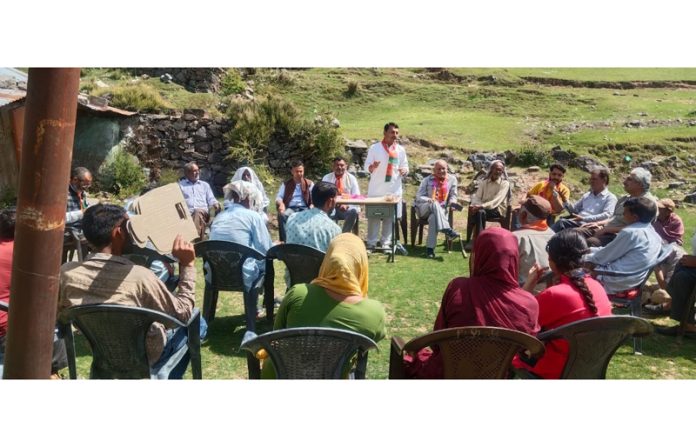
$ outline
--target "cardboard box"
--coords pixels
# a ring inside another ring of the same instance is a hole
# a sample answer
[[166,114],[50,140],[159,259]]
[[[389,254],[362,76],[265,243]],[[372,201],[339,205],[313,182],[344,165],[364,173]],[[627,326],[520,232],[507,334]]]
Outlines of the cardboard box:
[[177,183],[173,183],[152,190],[135,199],[131,207],[136,214],[131,216],[128,222],[129,231],[136,245],[143,248],[149,240],[157,251],[162,254],[170,253],[177,234],[181,234],[186,241],[192,241],[199,236],[190,214],[184,197]]

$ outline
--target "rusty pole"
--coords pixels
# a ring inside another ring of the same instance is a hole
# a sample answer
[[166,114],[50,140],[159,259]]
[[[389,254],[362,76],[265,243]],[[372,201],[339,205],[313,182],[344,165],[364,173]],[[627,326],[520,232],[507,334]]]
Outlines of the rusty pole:
[[50,376],[54,328],[55,324],[67,194],[74,136],[80,68],[33,68],[29,70],[24,131],[21,161],[11,291],[11,307],[6,344],[4,378],[15,379],[26,378],[45,379]]

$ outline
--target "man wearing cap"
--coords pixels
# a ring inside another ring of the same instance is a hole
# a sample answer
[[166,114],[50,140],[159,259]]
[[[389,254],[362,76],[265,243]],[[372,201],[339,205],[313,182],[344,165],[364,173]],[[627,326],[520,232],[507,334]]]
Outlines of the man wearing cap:
[[521,224],[521,228],[513,232],[518,241],[519,255],[519,264],[518,277],[520,284],[524,284],[531,267],[537,264],[543,268],[548,268],[548,254],[546,250],[546,245],[555,233],[549,227],[546,220],[552,211],[551,203],[539,195],[533,195],[528,197],[521,207],[519,213],[519,219]]
[[652,222],[652,226],[665,243],[670,244],[673,249],[672,254],[662,263],[655,270],[655,276],[660,289],[666,289],[667,285],[671,278],[674,271],[682,256],[686,253],[682,247],[683,243],[684,227],[682,219],[674,212],[675,204],[671,199],[666,198],[657,201],[658,212],[657,219]]
[[608,219],[612,217],[617,201],[617,197],[607,189],[609,181],[609,171],[605,168],[599,168],[591,171],[589,181],[591,190],[584,194],[579,201],[574,204],[566,203],[565,208],[570,212],[570,217],[562,218],[557,221],[552,227],[554,232],[559,232],[568,228],[574,228],[583,226]]

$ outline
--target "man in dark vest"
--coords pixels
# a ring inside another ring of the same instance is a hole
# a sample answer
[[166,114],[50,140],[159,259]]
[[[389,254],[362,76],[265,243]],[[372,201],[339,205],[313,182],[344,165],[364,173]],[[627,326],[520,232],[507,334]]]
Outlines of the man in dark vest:
[[276,197],[276,205],[278,213],[279,236],[281,241],[285,242],[285,224],[289,216],[294,213],[304,211],[312,207],[311,191],[313,187],[313,182],[304,177],[304,166],[302,161],[298,160],[292,162],[291,167],[292,178],[281,184],[280,188]]

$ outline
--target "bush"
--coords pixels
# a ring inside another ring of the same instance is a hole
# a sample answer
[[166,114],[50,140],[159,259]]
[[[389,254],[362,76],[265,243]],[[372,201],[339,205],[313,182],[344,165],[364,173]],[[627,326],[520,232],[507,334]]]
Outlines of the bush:
[[243,92],[246,88],[246,84],[242,78],[238,70],[234,69],[229,69],[225,74],[221,80],[220,87],[220,93],[225,96],[227,96]]
[[159,187],[168,184],[177,182],[181,177],[183,173],[179,170],[168,168],[164,168],[160,170],[159,177],[157,182]]
[[549,154],[541,150],[529,148],[528,149],[524,149],[518,152],[516,160],[518,165],[527,167],[530,166],[536,166],[545,167],[549,165],[552,160]]
[[[291,103],[279,97],[267,97],[255,102],[233,102],[228,110],[228,115],[234,124],[226,136],[230,142],[230,152],[228,157],[241,164],[268,165],[269,151],[287,150],[294,157],[301,158],[310,172],[322,172],[330,170],[333,158],[343,151],[344,141],[338,129],[331,126],[331,116],[324,116],[320,119],[310,120],[303,118],[297,108]],[[287,160],[286,166],[282,167],[283,173],[291,161]]]
[[93,96],[107,96],[111,106],[131,111],[157,113],[170,109],[171,107],[156,89],[149,85],[145,84],[133,84],[135,85],[117,86],[91,91]]
[[346,97],[353,97],[359,95],[360,91],[360,86],[358,82],[356,81],[349,81],[345,93],[344,93]]
[[139,194],[141,190],[147,183],[147,179],[143,171],[137,158],[119,147],[112,151],[99,169],[97,179],[102,190],[114,193],[123,198]]

